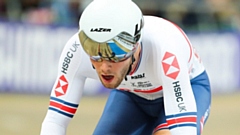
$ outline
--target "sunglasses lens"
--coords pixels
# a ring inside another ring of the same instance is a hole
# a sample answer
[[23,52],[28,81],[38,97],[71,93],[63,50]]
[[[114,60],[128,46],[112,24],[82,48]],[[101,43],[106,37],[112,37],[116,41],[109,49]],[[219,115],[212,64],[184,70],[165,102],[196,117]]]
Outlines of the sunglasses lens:
[[122,34],[122,33],[115,37],[113,39],[103,43],[99,43],[94,41],[87,37],[85,33],[82,30],[79,34],[79,38],[82,46],[85,52],[90,56],[92,60],[99,61],[106,60],[114,62],[118,62],[123,61],[129,58],[135,51],[137,47],[138,43],[135,43],[133,39],[130,35],[126,35]]

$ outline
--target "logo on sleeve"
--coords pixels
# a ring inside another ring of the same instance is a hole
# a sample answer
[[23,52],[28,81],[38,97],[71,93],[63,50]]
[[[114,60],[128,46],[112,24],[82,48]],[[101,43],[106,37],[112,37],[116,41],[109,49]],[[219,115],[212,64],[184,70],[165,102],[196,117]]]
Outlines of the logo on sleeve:
[[68,87],[68,82],[64,75],[63,75],[59,77],[58,82],[55,88],[55,93],[56,97],[58,97],[66,94]]
[[167,52],[166,52],[162,60],[162,64],[165,75],[175,80],[177,77],[180,71],[179,65],[176,57],[174,54]]
[[80,44],[77,44],[76,41],[73,45],[72,43],[72,48],[70,48],[68,52],[67,52],[63,62],[62,64],[62,68],[61,72],[65,74],[67,74],[68,69],[72,59],[74,57],[74,53],[77,51],[78,47]]

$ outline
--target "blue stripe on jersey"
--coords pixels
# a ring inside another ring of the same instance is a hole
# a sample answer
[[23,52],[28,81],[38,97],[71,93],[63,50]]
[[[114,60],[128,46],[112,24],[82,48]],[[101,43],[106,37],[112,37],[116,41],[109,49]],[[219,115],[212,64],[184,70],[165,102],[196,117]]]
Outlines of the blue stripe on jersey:
[[64,104],[72,107],[77,108],[78,106],[78,104],[75,104],[67,102],[63,100],[59,99],[55,97],[50,97],[50,100],[53,100]]
[[197,127],[197,124],[192,124],[189,123],[185,124],[179,124],[171,126],[169,126],[169,128],[170,130],[174,128],[187,126],[196,127]]

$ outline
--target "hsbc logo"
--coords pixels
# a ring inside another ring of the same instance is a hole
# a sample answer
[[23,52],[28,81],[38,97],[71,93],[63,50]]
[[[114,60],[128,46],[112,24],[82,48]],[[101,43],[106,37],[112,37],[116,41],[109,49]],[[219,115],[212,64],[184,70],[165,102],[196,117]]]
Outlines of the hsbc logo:
[[68,87],[68,82],[65,76],[63,75],[59,77],[57,84],[54,91],[57,98],[58,97],[66,94]]
[[165,75],[169,77],[170,78],[175,80],[177,77],[180,71],[180,69],[176,56],[174,54],[167,52],[166,52],[162,60],[162,65]]

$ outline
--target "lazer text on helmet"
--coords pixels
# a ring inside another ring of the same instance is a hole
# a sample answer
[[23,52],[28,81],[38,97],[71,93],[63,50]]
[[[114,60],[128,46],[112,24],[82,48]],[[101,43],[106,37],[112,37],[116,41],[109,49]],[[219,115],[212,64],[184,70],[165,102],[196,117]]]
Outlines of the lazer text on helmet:
[[111,32],[111,29],[107,28],[93,28],[89,31],[94,32]]

